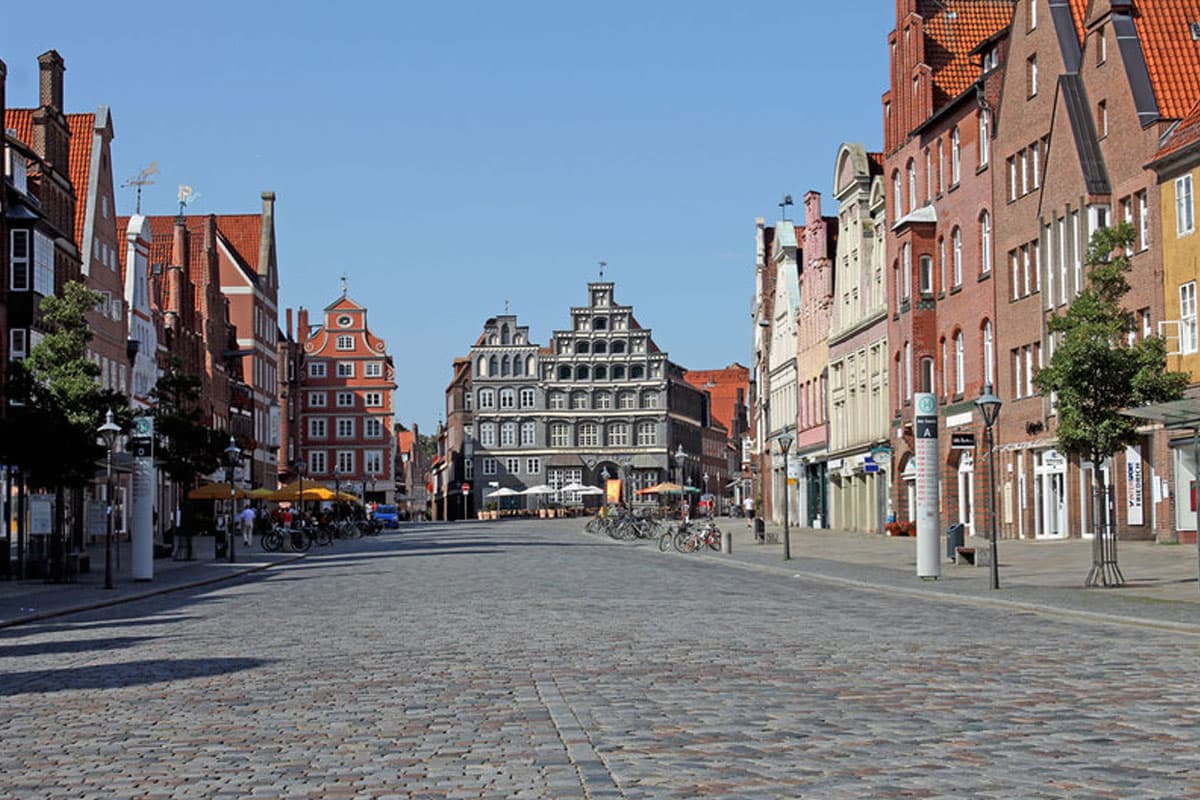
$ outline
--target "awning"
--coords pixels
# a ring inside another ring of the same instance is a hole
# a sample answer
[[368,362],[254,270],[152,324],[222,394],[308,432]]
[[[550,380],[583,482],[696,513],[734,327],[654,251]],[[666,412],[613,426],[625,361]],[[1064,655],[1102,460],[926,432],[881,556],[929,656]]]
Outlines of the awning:
[[1200,398],[1184,398],[1184,399],[1138,407],[1121,412],[1123,415],[1162,423],[1167,428],[1193,428],[1200,427]]

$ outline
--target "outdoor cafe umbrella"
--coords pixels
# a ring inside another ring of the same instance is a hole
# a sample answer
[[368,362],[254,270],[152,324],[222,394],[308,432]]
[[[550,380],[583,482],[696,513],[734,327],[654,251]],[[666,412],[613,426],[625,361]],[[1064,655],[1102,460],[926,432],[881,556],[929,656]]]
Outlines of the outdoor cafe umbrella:
[[260,487],[251,490],[247,493],[247,497],[251,499],[264,500],[269,498],[276,490],[264,487]]
[[265,499],[277,502],[284,501],[325,501],[337,498],[337,494],[332,490],[320,484],[306,482],[303,488],[303,494],[301,498],[299,482],[280,487]]
[[637,491],[636,495],[659,494],[683,494],[686,488],[676,483],[665,482],[657,484],[651,486]]
[[[189,491],[187,497],[192,500],[226,500],[231,498],[230,483],[209,483]],[[244,490],[234,486],[232,497],[239,499],[245,499],[250,495]]]
[[502,487],[485,495],[485,498],[508,497],[521,495],[522,493],[507,487]]

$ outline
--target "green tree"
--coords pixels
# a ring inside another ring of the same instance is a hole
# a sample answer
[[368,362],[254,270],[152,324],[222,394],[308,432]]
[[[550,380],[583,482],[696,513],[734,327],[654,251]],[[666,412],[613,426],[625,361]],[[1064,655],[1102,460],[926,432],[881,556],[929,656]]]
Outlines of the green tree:
[[229,434],[208,427],[203,421],[203,411],[200,405],[202,382],[200,377],[184,371],[182,363],[178,358],[173,358],[151,392],[155,405],[154,410],[156,442],[155,449],[161,468],[180,489],[184,498],[181,504],[180,524],[187,541],[187,558],[193,557],[194,516],[192,504],[186,501],[186,493],[194,487],[199,476],[211,473],[219,467]]
[[46,332],[26,359],[9,362],[9,397],[20,404],[11,410],[2,435],[5,459],[21,467],[31,485],[54,489],[56,498],[53,530],[50,543],[50,561],[53,575],[61,575],[64,551],[65,488],[78,489],[76,500],[81,499],[82,487],[94,478],[104,451],[95,434],[107,410],[111,409],[124,428],[128,420],[128,402],[124,395],[99,386],[100,367],[88,357],[87,347],[93,335],[85,315],[100,301],[100,295],[78,282],[67,282],[61,296],[44,297],[39,303]]
[[[1189,382],[1186,373],[1166,371],[1165,342],[1160,336],[1130,342],[1130,332],[1136,330],[1134,315],[1121,304],[1130,287],[1126,276],[1131,267],[1130,254],[1136,236],[1131,225],[1123,223],[1113,228],[1099,229],[1092,237],[1087,255],[1088,283],[1064,313],[1052,316],[1047,323],[1051,335],[1058,336],[1053,356],[1047,366],[1038,372],[1033,381],[1042,394],[1056,394],[1058,443],[1066,451],[1098,465],[1122,448],[1136,442],[1138,421],[1120,413],[1130,407],[1179,399]],[[1094,538],[1093,566],[1087,583],[1123,583],[1117,564],[1113,531],[1106,531]],[[1111,485],[1100,486],[1098,480],[1093,482],[1093,520],[1102,520],[1102,498],[1111,491]]]

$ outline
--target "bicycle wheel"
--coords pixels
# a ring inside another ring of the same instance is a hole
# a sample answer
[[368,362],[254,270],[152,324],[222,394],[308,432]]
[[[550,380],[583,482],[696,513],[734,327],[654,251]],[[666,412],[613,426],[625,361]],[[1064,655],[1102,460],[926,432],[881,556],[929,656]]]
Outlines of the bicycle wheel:
[[281,534],[278,530],[273,530],[264,534],[260,539],[260,545],[265,552],[277,552],[282,546],[283,542],[283,538]]
[[293,551],[298,552],[307,552],[310,548],[312,543],[312,539],[305,531],[299,530],[292,530],[290,538],[290,545]]
[[692,549],[689,545],[690,535],[688,531],[681,529],[674,534],[673,541],[675,549],[679,552],[691,552]]
[[716,551],[721,551],[721,541],[722,537],[720,531],[714,528],[705,535],[705,540],[711,550]]
[[585,524],[585,531],[589,533],[596,533],[600,525],[600,521],[598,517],[593,517]]
[[328,527],[322,526],[317,529],[310,537],[305,537],[309,540],[310,546],[313,539],[318,545],[323,546],[332,545],[334,537],[332,529]]
[[660,535],[658,542],[658,549],[662,552],[667,552],[674,548],[673,539],[673,534],[669,531]]

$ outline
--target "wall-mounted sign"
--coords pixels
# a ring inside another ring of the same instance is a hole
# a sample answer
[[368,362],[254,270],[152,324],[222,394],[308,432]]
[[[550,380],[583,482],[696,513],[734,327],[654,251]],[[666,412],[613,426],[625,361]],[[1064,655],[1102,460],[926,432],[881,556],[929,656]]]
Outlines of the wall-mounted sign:
[[964,449],[973,450],[976,445],[974,433],[951,433],[951,449]]

